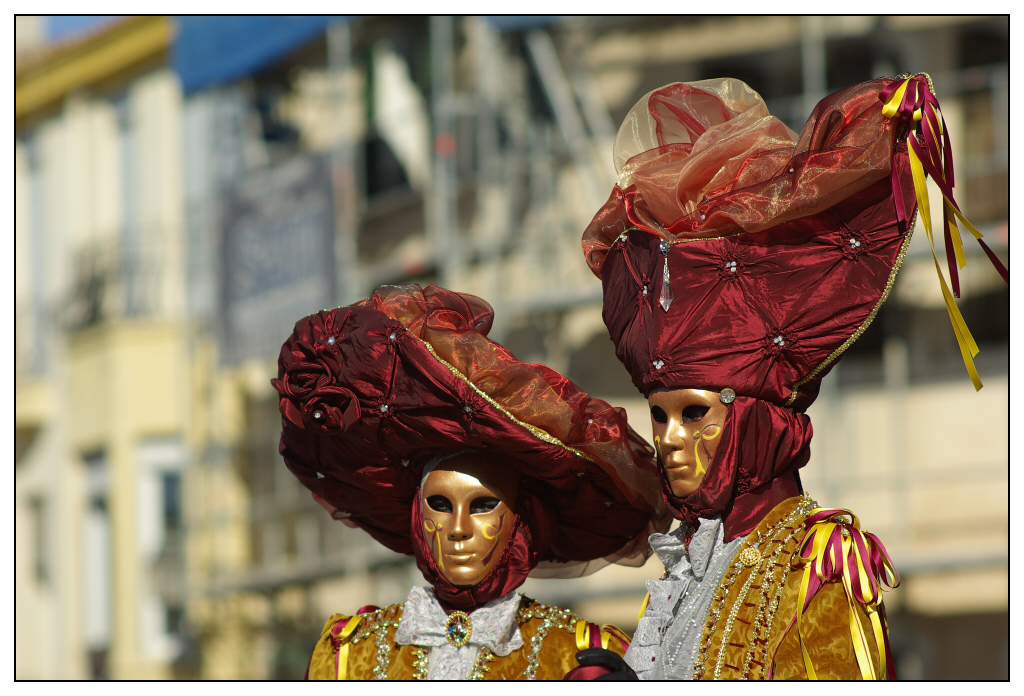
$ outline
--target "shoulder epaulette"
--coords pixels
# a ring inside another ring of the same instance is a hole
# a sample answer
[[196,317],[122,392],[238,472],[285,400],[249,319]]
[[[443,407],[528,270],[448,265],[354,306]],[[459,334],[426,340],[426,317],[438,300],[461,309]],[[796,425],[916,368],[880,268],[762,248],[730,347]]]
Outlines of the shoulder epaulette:
[[405,603],[400,603],[377,609],[360,616],[361,621],[355,634],[352,638],[352,642],[356,643],[367,638],[371,634],[388,628],[392,626],[397,627],[402,615]]
[[[802,618],[818,590],[827,582],[842,582],[850,608],[850,629],[858,664],[864,679],[878,679],[883,673],[890,679],[895,679],[894,663],[891,655],[881,591],[883,586],[889,589],[898,587],[900,579],[882,543],[875,535],[861,530],[858,518],[850,510],[815,508],[805,519],[806,532],[793,561],[794,568],[804,568],[795,615],[789,628],[795,624],[808,677],[815,680],[816,674],[801,633]],[[876,644],[879,650],[879,666],[874,665],[864,631],[856,618],[855,603],[860,603],[870,620]]]

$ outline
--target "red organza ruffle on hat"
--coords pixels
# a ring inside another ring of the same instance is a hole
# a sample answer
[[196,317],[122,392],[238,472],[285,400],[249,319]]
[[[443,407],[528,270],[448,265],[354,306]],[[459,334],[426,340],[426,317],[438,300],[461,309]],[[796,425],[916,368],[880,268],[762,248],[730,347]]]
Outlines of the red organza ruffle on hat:
[[888,175],[895,138],[894,124],[883,115],[878,95],[887,81],[876,80],[837,91],[818,103],[799,136],[769,114],[760,97],[738,80],[727,79],[688,84],[676,83],[654,91],[631,111],[615,142],[616,161],[622,161],[618,185],[583,235],[583,249],[589,265],[598,277],[605,253],[619,234],[632,226],[639,227],[667,240],[703,239],[764,231],[786,222],[819,213]]

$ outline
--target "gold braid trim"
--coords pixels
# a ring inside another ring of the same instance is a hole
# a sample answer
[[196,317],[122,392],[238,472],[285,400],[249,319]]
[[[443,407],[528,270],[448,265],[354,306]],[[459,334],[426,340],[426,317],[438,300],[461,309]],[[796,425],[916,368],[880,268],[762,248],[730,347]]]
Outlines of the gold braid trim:
[[[770,528],[760,533],[757,529],[750,534],[730,565],[729,570],[716,591],[706,621],[694,666],[693,679],[702,680],[713,647],[717,647],[712,677],[719,680],[724,662],[726,648],[737,616],[756,576],[762,575],[762,591],[767,580],[768,564],[774,564],[788,540],[802,528],[799,521],[805,518],[818,504],[805,494],[793,509]],[[721,639],[716,643],[715,639],[722,611],[726,609],[726,602],[732,587],[745,569],[747,559],[742,557],[744,551],[776,543],[779,535],[794,524],[796,525],[772,553],[761,552],[753,556],[756,562],[729,609]],[[785,583],[785,574],[780,582]],[[777,607],[778,595],[773,610]],[[745,673],[739,678],[747,678]],[[756,540],[751,538],[756,533]],[[768,640],[767,633],[764,640]]]
[[565,444],[555,437],[540,428],[520,420],[472,382],[459,370],[438,355],[431,344],[409,332],[408,333],[422,343],[439,362],[451,371],[453,375],[464,382],[470,387],[482,398],[516,424],[524,428],[540,440],[561,448],[589,462],[596,463],[592,457],[581,451]]

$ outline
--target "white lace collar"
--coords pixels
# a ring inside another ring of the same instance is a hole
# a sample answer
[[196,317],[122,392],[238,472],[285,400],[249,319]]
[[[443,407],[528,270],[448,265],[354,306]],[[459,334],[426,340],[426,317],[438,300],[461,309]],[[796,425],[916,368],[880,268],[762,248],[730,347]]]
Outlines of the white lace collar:
[[652,534],[649,539],[652,548],[667,569],[675,576],[681,577],[688,567],[696,578],[703,578],[714,550],[724,542],[724,529],[719,516],[712,519],[699,518],[698,527],[691,540],[688,549],[684,541],[686,529],[685,524],[669,534]]
[[[472,629],[467,645],[475,648],[486,647],[499,656],[505,656],[524,645],[519,627],[515,619],[522,595],[512,592],[479,607],[469,614],[472,624]],[[430,647],[448,647],[455,650],[447,641],[445,625],[448,617],[431,590],[417,586],[412,588],[405,603],[402,616],[394,638],[396,644],[405,645],[409,644]]]

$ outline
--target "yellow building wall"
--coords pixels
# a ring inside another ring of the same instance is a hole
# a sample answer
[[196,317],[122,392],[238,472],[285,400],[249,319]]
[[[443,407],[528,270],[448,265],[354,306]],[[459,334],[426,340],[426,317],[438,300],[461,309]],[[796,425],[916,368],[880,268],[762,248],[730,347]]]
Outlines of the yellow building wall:
[[112,678],[169,678],[169,666],[148,660],[139,634],[140,566],[137,554],[137,447],[143,438],[181,435],[185,428],[185,377],[183,331],[178,323],[142,322],[101,326],[82,331],[70,338],[68,354],[68,409],[76,415],[70,426],[70,449],[80,454],[102,448],[107,454],[113,571],[113,609],[112,640],[109,661]]

